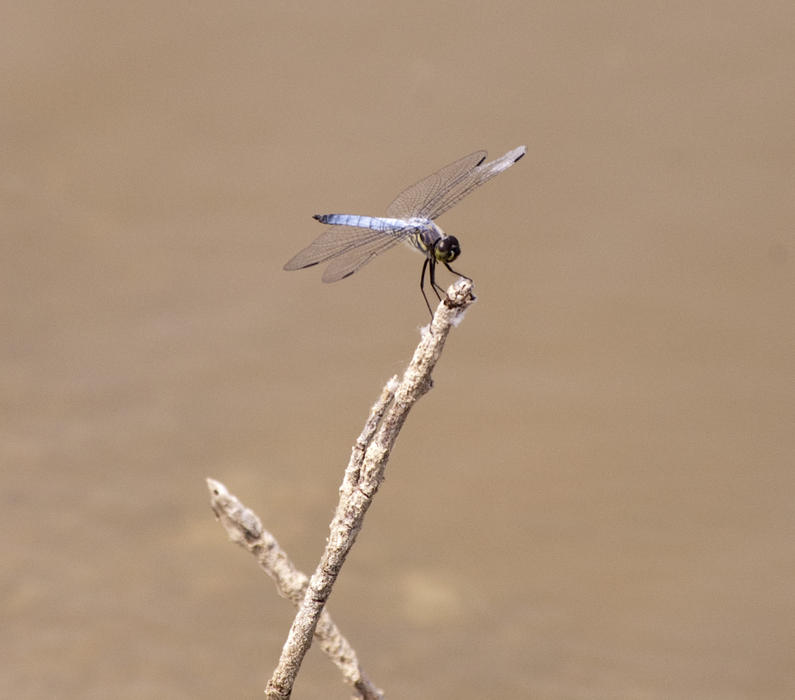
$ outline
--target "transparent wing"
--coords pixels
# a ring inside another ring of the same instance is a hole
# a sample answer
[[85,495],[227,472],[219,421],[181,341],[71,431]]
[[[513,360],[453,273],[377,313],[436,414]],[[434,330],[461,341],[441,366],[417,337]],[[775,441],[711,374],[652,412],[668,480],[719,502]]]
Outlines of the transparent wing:
[[[334,258],[323,272],[322,281],[328,283],[336,282],[351,275],[374,258],[405,239],[406,235],[392,235],[384,236],[381,231],[381,236],[347,251],[342,255]],[[411,229],[406,229],[407,234]]]
[[453,206],[464,197],[493,177],[511,166],[526,154],[526,146],[521,146],[490,162],[484,163],[486,155],[485,151],[479,151],[463,158],[443,168],[437,172],[403,191],[387,209],[389,216],[406,218],[413,217],[436,218]]
[[322,279],[326,282],[334,282],[352,274],[374,257],[387,250],[406,238],[411,232],[411,228],[398,228],[386,231],[348,226],[334,226],[327,229],[307,247],[299,252],[284,265],[284,270],[298,270],[331,260],[333,261],[324,272]]
[[487,155],[486,151],[477,151],[441,169],[402,191],[387,209],[387,216],[398,218],[422,217],[432,218],[426,214],[433,208],[435,202],[448,190],[463,179],[478,165],[484,161]]

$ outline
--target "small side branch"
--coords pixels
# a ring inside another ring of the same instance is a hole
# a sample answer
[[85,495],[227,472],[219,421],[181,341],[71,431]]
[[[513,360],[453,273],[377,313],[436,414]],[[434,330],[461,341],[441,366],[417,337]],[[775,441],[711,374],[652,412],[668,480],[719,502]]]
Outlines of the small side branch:
[[[308,583],[308,577],[296,568],[271,533],[264,529],[260,520],[254,512],[247,508],[218,481],[208,478],[207,485],[210,492],[212,509],[232,540],[253,554],[264,571],[273,579],[279,593],[288,599],[297,607],[302,603]],[[315,630],[315,637],[323,650],[340,670],[346,683],[354,687],[360,697],[366,700],[381,700],[384,694],[366,676],[359,665],[356,653],[347,640],[340,632],[327,611],[323,611]]]
[[431,374],[439,358],[451,327],[457,324],[463,312],[474,300],[471,280],[460,278],[447,291],[447,297],[439,304],[430,326],[423,329],[421,340],[400,382],[395,376],[388,382],[372,411],[359,438],[353,448],[340,490],[340,498],[330,529],[327,545],[315,572],[310,581],[284,646],[280,660],[266,688],[268,700],[286,700],[290,697],[298,670],[317,630],[334,583],[362,525],[365,514],[384,477],[385,468],[392,448],[411,408],[432,386]]

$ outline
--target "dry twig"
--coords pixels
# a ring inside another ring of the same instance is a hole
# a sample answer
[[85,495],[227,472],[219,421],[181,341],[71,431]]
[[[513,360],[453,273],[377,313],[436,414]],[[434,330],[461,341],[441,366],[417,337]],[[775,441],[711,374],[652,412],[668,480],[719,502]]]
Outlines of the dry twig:
[[[256,557],[262,569],[273,579],[279,594],[288,599],[297,607],[301,605],[308,583],[308,577],[297,569],[271,533],[264,529],[260,520],[254,512],[247,508],[218,481],[208,478],[207,483],[211,498],[211,507],[229,535],[230,539],[249,551]],[[345,681],[356,689],[359,696],[365,700],[381,700],[384,694],[367,677],[359,665],[356,653],[332,620],[328,612],[324,610],[314,633],[321,648],[340,670]]]
[[[256,516],[237,502],[229,508],[218,508],[217,503],[232,498],[220,483],[207,480],[214,494],[213,507],[234,540],[254,553],[285,596],[300,606],[290,630],[279,661],[265,690],[269,700],[287,700],[290,696],[300,665],[315,635],[329,654],[324,638],[329,625],[339,634],[324,609],[334,583],[362,525],[365,514],[384,477],[385,468],[392,448],[411,408],[432,386],[431,374],[438,360],[451,327],[457,324],[466,308],[474,301],[471,280],[460,278],[447,291],[447,296],[438,307],[430,325],[422,329],[421,340],[401,381],[396,376],[388,381],[379,399],[372,409],[361,434],[355,443],[340,489],[340,496],[325,550],[314,574],[307,584],[305,576],[293,568],[270,534],[265,532]],[[370,684],[359,669],[355,653],[340,634],[345,651],[343,656],[354,663],[356,669],[345,667],[337,661],[347,682],[351,683],[363,698],[382,697],[381,691]],[[240,510],[235,520],[224,514]],[[274,559],[266,568],[263,559]],[[228,521],[234,521],[231,530]]]

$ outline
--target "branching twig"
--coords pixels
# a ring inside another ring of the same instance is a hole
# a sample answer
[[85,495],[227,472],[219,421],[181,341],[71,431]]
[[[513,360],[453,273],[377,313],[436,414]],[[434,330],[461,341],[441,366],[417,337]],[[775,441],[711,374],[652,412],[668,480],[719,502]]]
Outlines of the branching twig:
[[340,490],[340,499],[331,525],[327,545],[316,570],[310,581],[284,646],[280,660],[265,690],[269,700],[286,700],[290,697],[297,673],[319,625],[322,611],[345,559],[352,546],[361,527],[366,512],[382,481],[390,452],[412,405],[432,387],[431,373],[440,355],[451,326],[457,323],[462,313],[474,300],[471,280],[461,278],[446,291],[448,296],[439,306],[429,327],[425,328],[411,362],[400,383],[395,376],[388,382],[355,445]]
[[353,448],[340,490],[340,497],[325,551],[311,581],[295,567],[270,533],[264,529],[257,515],[247,508],[218,481],[207,479],[212,508],[232,539],[256,556],[261,566],[274,581],[280,594],[289,599],[299,608],[277,667],[266,689],[269,699],[289,699],[301,663],[314,635],[323,650],[340,669],[346,682],[353,686],[363,700],[380,700],[384,695],[366,676],[360,668],[355,651],[341,634],[324,607],[340,569],[361,528],[364,516],[383,479],[387,460],[411,406],[432,387],[431,373],[440,355],[451,326],[457,324],[463,312],[474,300],[471,281],[462,278],[447,290],[448,296],[438,308],[430,326],[423,329],[421,341],[401,381],[395,375],[385,386]]
[[[254,512],[247,508],[218,481],[208,478],[207,485],[211,495],[211,506],[232,540],[251,552],[257,559],[261,567],[275,582],[278,592],[298,607],[303,599],[309,579],[305,574],[297,570],[271,533],[264,529],[260,520]],[[317,625],[315,635],[322,649],[340,669],[346,682],[355,688],[363,700],[381,700],[384,694],[369,680],[361,669],[355,652],[332,620],[328,612],[324,610]]]

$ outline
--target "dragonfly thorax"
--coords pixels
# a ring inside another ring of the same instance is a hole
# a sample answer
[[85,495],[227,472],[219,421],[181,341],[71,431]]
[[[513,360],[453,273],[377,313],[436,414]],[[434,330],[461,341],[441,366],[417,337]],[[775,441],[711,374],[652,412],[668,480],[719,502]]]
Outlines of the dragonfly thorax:
[[451,262],[459,256],[461,251],[458,239],[454,236],[447,236],[440,227],[431,220],[418,218],[408,220],[413,228],[410,240],[415,247],[431,259],[441,262]]

